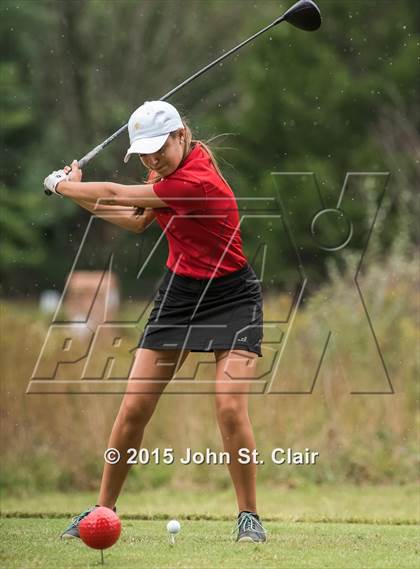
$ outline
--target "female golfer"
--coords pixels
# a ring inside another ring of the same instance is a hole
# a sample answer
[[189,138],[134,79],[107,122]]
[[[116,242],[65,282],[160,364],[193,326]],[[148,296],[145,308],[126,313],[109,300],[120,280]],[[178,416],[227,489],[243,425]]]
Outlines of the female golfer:
[[237,204],[233,192],[222,175],[209,149],[201,142],[192,140],[190,130],[173,106],[163,101],[145,102],[131,115],[128,125],[130,144],[124,162],[136,153],[149,171],[147,184],[131,186],[104,182],[81,183],[82,173],[76,162],[62,170],[54,172],[45,179],[45,187],[60,196],[66,196],[97,215],[132,231],[141,232],[156,218],[168,238],[169,253],[164,276],[156,296],[153,308],[136,352],[125,394],[110,436],[108,447],[117,448],[122,458],[117,464],[105,464],[97,505],[81,513],[62,534],[63,538],[79,537],[79,522],[98,505],[114,509],[130,466],[125,459],[128,448],[140,448],[144,431],[166,386],[181,366],[190,351],[214,352],[216,365],[215,383],[217,418],[225,451],[230,453],[230,473],[236,492],[238,509],[236,541],[266,542],[266,535],[257,513],[256,496],[256,464],[244,464],[237,450],[243,448],[253,451],[255,443],[248,413],[248,397],[249,381],[255,378],[256,360],[261,354],[262,328],[262,296],[261,285],[243,253]]

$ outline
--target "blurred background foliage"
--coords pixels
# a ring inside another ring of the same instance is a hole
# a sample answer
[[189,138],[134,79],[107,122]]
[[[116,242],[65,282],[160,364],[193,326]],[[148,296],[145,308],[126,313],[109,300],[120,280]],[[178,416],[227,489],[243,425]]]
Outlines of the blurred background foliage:
[[[69,200],[45,199],[41,183],[46,174],[81,156],[127,121],[131,112],[145,100],[157,99],[199,68],[273,20],[290,4],[286,2],[142,0],[3,1],[0,8],[0,81],[1,132],[3,155],[0,180],[2,246],[0,260],[3,295],[33,296],[46,287],[61,289],[87,226],[89,215]],[[215,151],[237,197],[277,195],[271,172],[314,171],[326,205],[334,208],[347,171],[391,173],[382,211],[384,222],[375,230],[375,255],[386,257],[397,235],[408,250],[417,240],[420,139],[419,78],[420,4],[409,1],[319,1],[325,22],[319,33],[307,34],[285,25],[275,28],[184,89],[171,100],[187,118],[197,138],[207,140],[227,132],[214,141]],[[115,229],[103,222],[92,235],[83,256],[87,267],[101,269],[107,262],[110,249],[102,246],[106,243],[123,252],[117,268],[125,293],[142,296],[131,270],[133,241],[154,243],[161,232],[155,223],[142,237]],[[128,183],[143,180],[144,173],[134,161],[123,167],[122,160],[128,141],[124,134],[86,167],[85,180],[107,179]],[[317,284],[324,279],[330,255],[317,256],[317,244],[310,239],[304,213],[308,210],[307,193],[293,189],[293,203],[298,220],[296,240],[305,240],[305,266]],[[285,289],[296,277],[296,259],[282,251],[283,228],[276,226],[263,238],[273,253],[267,277],[277,270],[276,286]],[[263,220],[243,227],[243,237],[252,259]],[[363,219],[369,204],[378,199],[366,185],[351,214]],[[166,255],[164,251],[151,260],[149,278],[160,276]],[[356,251],[364,246],[363,239],[354,239],[348,247]]]
[[[265,391],[250,394],[250,412],[258,449],[266,463],[257,468],[261,488],[308,488],[314,484],[417,484],[419,471],[418,434],[420,425],[418,367],[414,354],[418,347],[418,325],[412,303],[418,294],[418,265],[394,251],[381,266],[371,265],[362,280],[363,295],[370,311],[394,391],[392,395],[355,290],[353,269],[357,259],[350,259],[343,275],[330,268],[327,281],[298,313],[276,372],[271,374],[275,344],[263,345],[263,358],[259,358],[256,382],[273,382]],[[2,336],[1,427],[2,465],[0,471],[0,485],[4,496],[27,496],[39,492],[93,490],[98,487],[103,464],[103,453],[125,389],[124,381],[106,388],[109,379],[122,377],[131,364],[134,353],[126,350],[118,356],[115,370],[104,376],[104,391],[99,387],[84,392],[82,384],[90,383],[86,378],[77,384],[86,362],[85,358],[59,366],[53,382],[62,381],[50,394],[38,391],[39,385],[29,394],[25,394],[50,325],[50,316],[39,312],[33,302],[7,301],[3,303],[3,325],[5,332]],[[132,468],[125,487],[126,491],[141,492],[152,489],[228,489],[232,486],[225,465],[182,465],[179,461],[189,447],[195,451],[222,450],[215,412],[213,389],[210,384],[206,393],[200,383],[214,377],[215,367],[212,354],[190,354],[177,376],[178,384],[170,395],[164,394],[145,432],[142,448],[173,448],[177,459],[172,465],[150,463]],[[276,447],[315,450],[321,454],[315,467],[277,466],[270,461],[270,454]],[[290,302],[285,294],[265,300],[265,318],[270,321]],[[94,355],[95,370],[101,370],[109,358],[109,348],[99,346]],[[49,347],[48,365],[54,365],[62,359],[61,342]],[[316,373],[327,332],[332,328],[333,334],[318,377]],[[127,329],[123,334],[124,343],[135,346],[140,327]],[[181,385],[188,377],[199,383],[187,390]],[[325,312],[334,317],[324,323]],[[324,503],[319,511],[326,512]]]
[[[296,342],[288,340],[286,373],[289,390],[305,381],[316,366],[328,326],[319,315],[333,315],[335,345],[311,397],[271,394],[268,400],[252,396],[251,410],[259,447],[267,454],[274,446],[311,447],[321,452],[322,460],[316,469],[279,469],[267,463],[259,475],[265,483],[296,485],[324,482],[413,483],[418,477],[418,389],[414,378],[418,375],[418,323],[413,307],[418,297],[418,189],[420,182],[419,90],[420,3],[409,1],[318,0],[325,20],[320,32],[309,35],[284,25],[266,34],[187,87],[171,100],[188,120],[197,138],[209,140],[237,197],[281,197],[287,215],[281,221],[293,221],[293,234],[309,284],[296,319]],[[43,288],[62,289],[91,217],[68,199],[45,198],[41,182],[50,171],[80,157],[120,127],[142,102],[160,97],[188,76],[277,17],[293,2],[139,0],[3,1],[0,6],[0,121],[2,148],[0,187],[0,264],[3,302],[2,333],[2,436],[4,464],[0,484],[11,491],[86,489],[97,488],[104,448],[121,396],[24,395],[51,322],[49,315],[41,314],[34,301]],[[155,223],[142,235],[130,234],[96,219],[76,268],[105,269],[110,258],[123,286],[123,315],[133,318],[152,291],[166,261],[166,243],[159,244],[139,287],[135,274],[162,233]],[[269,255],[264,276],[266,321],[285,321],[299,274],[285,224],[252,216],[242,228],[246,253],[257,269],[261,269],[263,244],[268,245]],[[191,396],[163,397],[161,410],[146,433],[145,447],[213,448],[220,446],[211,398]],[[308,177],[275,177],[272,172],[314,172],[326,207],[335,207],[347,172],[390,172],[383,200],[381,184],[370,178],[353,179],[346,207],[357,230],[342,255],[321,251],[310,234],[308,221],[320,206],[317,188]],[[230,483],[224,468],[201,467],[133,469],[127,488],[163,486],[225,486]],[[373,367],[379,360],[353,279],[379,203],[380,207],[359,281],[396,393],[371,397],[350,394],[355,382],[383,381],[384,370]],[[129,138],[121,136],[86,167],[85,180],[141,181],[145,174],[135,160],[122,164]],[[186,375],[196,367],[196,353],[185,363]],[[270,357],[260,360],[259,366],[270,365]],[[140,330],[133,329],[133,346]],[[74,367],[65,372],[74,377]]]

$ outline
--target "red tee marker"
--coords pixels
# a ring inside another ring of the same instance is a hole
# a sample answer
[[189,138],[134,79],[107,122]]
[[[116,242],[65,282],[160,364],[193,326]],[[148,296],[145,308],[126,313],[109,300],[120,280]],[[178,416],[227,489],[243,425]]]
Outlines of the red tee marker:
[[108,548],[115,544],[121,533],[121,522],[117,514],[107,507],[98,507],[81,521],[79,526],[80,536],[83,542],[91,548],[103,550]]

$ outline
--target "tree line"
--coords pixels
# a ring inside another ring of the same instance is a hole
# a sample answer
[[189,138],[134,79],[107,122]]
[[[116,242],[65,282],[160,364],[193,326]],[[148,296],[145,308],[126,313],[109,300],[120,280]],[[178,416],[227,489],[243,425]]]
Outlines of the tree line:
[[[308,212],[322,208],[335,208],[347,172],[389,173],[385,195],[375,186],[375,177],[359,179],[348,213],[361,230],[352,237],[348,250],[362,251],[370,230],[368,220],[382,198],[374,232],[375,254],[384,256],[397,241],[408,247],[417,243],[418,200],[420,146],[419,75],[420,6],[407,0],[398,3],[341,1],[320,3],[324,21],[318,33],[308,34],[284,25],[270,31],[170,99],[188,120],[196,138],[211,141],[221,166],[249,218],[243,225],[243,239],[248,256],[258,265],[268,250],[267,275],[279,288],[292,287],[301,264],[316,283],[322,280],[335,252],[321,250],[308,225]],[[127,0],[5,1],[0,6],[1,83],[0,88],[2,159],[0,186],[2,243],[0,257],[3,295],[34,295],[44,288],[62,287],[85,232],[90,216],[70,201],[44,197],[41,181],[48,173],[81,156],[127,121],[131,112],[144,101],[159,98],[186,77],[279,16],[279,2],[161,0],[132,2]],[[79,268],[104,268],[112,257],[126,293],[141,296],[135,277],[137,264],[147,257],[161,231],[153,225],[143,236],[134,236],[97,222],[81,255]],[[123,135],[86,167],[85,180],[105,179],[127,183],[141,182],[145,174],[135,162],[121,164],[129,139]],[[165,254],[164,244],[151,261],[149,278],[161,275]],[[302,176],[292,180],[277,173],[313,172],[316,180],[310,184]],[[340,226],[323,229],[328,241],[332,233],[346,232]],[[288,230],[288,214],[293,213],[293,236]],[[293,244],[302,244],[299,255]]]

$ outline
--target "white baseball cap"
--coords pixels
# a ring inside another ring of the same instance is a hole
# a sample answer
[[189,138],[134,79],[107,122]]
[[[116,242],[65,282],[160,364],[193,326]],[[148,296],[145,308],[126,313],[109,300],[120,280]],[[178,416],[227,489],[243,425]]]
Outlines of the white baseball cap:
[[159,150],[165,143],[170,133],[180,128],[184,128],[181,118],[175,107],[168,103],[163,101],[151,101],[146,102],[134,111],[131,116],[128,123],[128,129],[130,141],[130,146],[124,159],[125,164],[129,159],[131,154],[150,154]]

